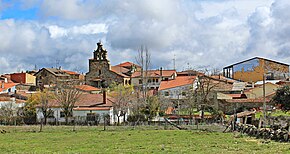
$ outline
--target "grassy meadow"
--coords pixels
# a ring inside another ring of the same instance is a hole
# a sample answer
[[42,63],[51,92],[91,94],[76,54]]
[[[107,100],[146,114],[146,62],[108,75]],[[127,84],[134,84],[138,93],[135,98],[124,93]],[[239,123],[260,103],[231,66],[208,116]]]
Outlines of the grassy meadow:
[[233,153],[237,154],[242,153],[290,153],[290,144],[270,141],[259,140],[242,135],[230,133],[212,132],[193,130],[163,130],[162,127],[138,127],[134,129],[131,127],[107,127],[107,131],[103,131],[103,127],[81,126],[76,127],[76,131],[72,131],[73,127],[69,126],[46,126],[43,128],[43,132],[38,132],[39,127],[33,126],[0,126],[0,130],[6,130],[7,132],[3,134],[0,134],[0,153],[135,153],[217,153]]

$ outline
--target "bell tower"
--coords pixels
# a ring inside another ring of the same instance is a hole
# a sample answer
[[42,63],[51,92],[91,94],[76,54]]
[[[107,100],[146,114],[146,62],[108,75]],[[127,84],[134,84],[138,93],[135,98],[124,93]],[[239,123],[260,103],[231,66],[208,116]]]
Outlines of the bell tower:
[[101,61],[102,60],[107,60],[107,50],[103,48],[103,46],[101,42],[101,41],[97,43],[97,48],[98,49],[94,50],[94,59]]
[[104,85],[106,82],[107,71],[108,72],[109,72],[111,68],[110,63],[107,56],[107,50],[103,48],[103,45],[100,40],[97,44],[97,48],[94,50],[92,59],[89,59],[89,71],[86,75],[85,79],[87,84],[97,87],[104,87]]

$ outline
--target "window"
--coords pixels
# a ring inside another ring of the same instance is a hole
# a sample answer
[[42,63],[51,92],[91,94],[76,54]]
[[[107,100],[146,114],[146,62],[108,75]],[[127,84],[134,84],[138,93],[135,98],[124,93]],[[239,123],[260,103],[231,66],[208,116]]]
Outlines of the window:
[[151,83],[151,79],[148,79],[148,83]]
[[140,84],[142,84],[142,80],[140,78],[139,83]]
[[62,110],[60,113],[60,117],[62,118],[65,117],[65,114]]
[[48,112],[48,118],[54,118],[54,111],[51,109],[49,109]]
[[127,85],[128,84],[128,80],[125,80],[125,84]]
[[169,92],[167,91],[165,91],[164,94],[165,96],[169,96]]
[[100,71],[102,70],[99,70],[99,74],[100,76],[102,72]]
[[158,79],[154,80],[157,82],[155,83],[158,83]]
[[182,92],[182,96],[186,96],[186,92]]

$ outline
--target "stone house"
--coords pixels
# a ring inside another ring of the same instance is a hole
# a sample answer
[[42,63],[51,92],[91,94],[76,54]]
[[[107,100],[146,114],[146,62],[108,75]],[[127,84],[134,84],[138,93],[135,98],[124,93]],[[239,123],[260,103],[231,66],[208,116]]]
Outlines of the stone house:
[[78,84],[81,82],[80,78],[80,74],[79,74],[75,72],[64,70],[56,68],[43,68],[40,70],[35,74],[36,78],[36,85],[39,86],[48,86],[46,87],[55,86],[56,84],[68,82],[73,82],[77,84]]
[[103,48],[102,42],[98,42],[100,43],[97,43],[97,48],[93,53],[93,58],[89,60],[89,72],[87,72],[85,76],[85,80],[86,84],[96,87],[100,88],[105,87],[107,87],[113,83],[122,84],[131,84],[131,76],[136,70],[140,70],[140,66],[137,65],[129,62],[122,63],[118,65],[114,66],[111,66],[109,59],[107,57],[107,50]]

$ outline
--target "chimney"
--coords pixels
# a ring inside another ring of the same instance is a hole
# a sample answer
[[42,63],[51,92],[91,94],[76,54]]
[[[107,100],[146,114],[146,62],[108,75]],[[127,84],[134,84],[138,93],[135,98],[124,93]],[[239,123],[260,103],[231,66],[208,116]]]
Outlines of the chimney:
[[103,103],[106,104],[107,103],[106,90],[103,90]]
[[162,67],[160,67],[160,76],[162,77],[163,76]]
[[8,79],[6,78],[4,78],[4,82],[7,83],[8,83]]
[[1,88],[4,89],[4,82],[1,82]]

